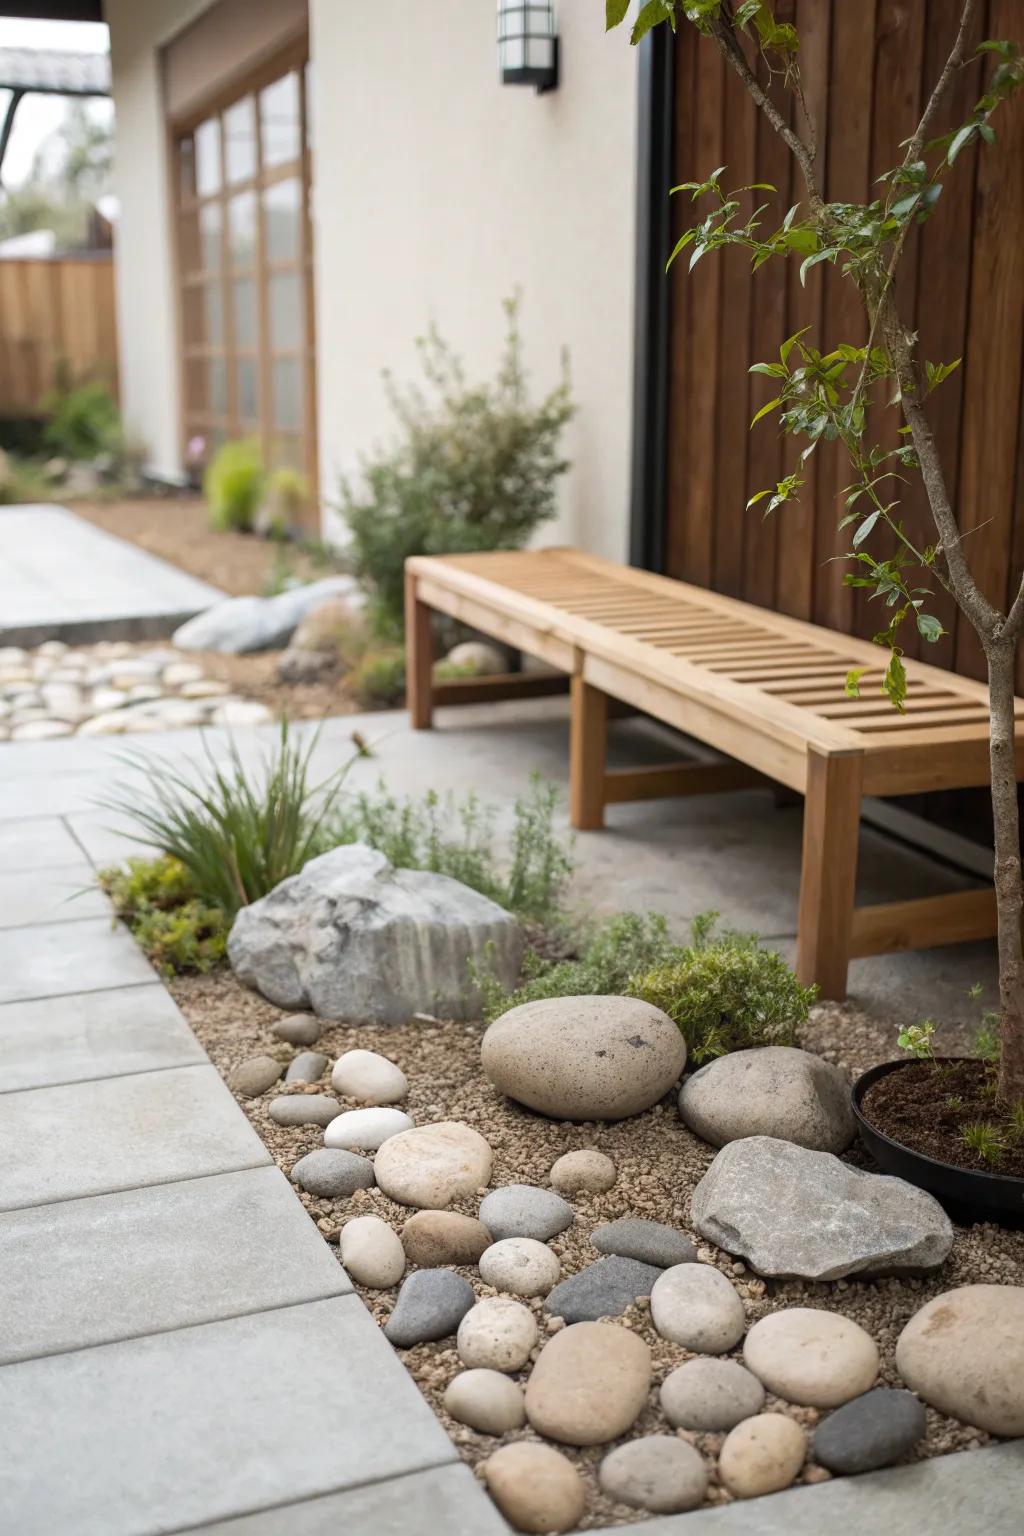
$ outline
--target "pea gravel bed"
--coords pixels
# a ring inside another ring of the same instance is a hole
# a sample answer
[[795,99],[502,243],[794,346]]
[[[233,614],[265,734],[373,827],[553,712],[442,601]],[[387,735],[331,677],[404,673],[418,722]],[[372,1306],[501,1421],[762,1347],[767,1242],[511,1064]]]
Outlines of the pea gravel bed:
[[[605,1195],[573,1195],[576,1223],[550,1243],[567,1277],[600,1257],[588,1240],[594,1227],[621,1217],[637,1215],[689,1231],[689,1196],[715,1154],[681,1125],[673,1095],[640,1116],[612,1124],[555,1123],[501,1098],[478,1067],[482,1025],[418,1022],[402,1028],[326,1025],[315,1048],[330,1059],[322,1082],[304,1087],[279,1083],[258,1099],[237,1099],[286,1175],[301,1156],[323,1145],[320,1127],[283,1128],[268,1119],[267,1105],[280,1092],[330,1092],[330,1066],[341,1053],[355,1047],[378,1051],[403,1068],[411,1089],[402,1106],[417,1125],[443,1119],[464,1121],[486,1137],[495,1155],[490,1188],[517,1182],[547,1187],[549,1167],[565,1151],[594,1147],[613,1158],[619,1177]],[[903,1324],[931,1297],[957,1286],[974,1283],[1024,1284],[1024,1235],[986,1224],[957,1230],[953,1251],[941,1270],[931,1278],[823,1283],[765,1281],[697,1238],[698,1257],[727,1273],[743,1301],[749,1326],[767,1313],[797,1305],[833,1310],[854,1319],[874,1337],[881,1354],[880,1385],[901,1386],[892,1357]],[[253,1054],[271,1054],[286,1064],[298,1052],[269,1033],[282,1011],[243,989],[225,969],[208,976],[176,978],[169,986],[190,1024],[222,1075]],[[465,1460],[476,1467],[505,1442],[536,1438],[528,1427],[498,1439],[475,1432],[447,1416],[440,1403],[445,1388],[462,1367],[452,1338],[398,1352]],[[876,1021],[831,1007],[816,1010],[802,1040],[853,1073],[890,1054],[891,1031],[882,1034]],[[693,1355],[655,1333],[645,1300],[615,1320],[640,1334],[652,1351],[654,1378],[647,1406],[624,1441],[652,1433],[672,1433],[658,1403],[658,1387],[670,1371]],[[296,1193],[327,1240],[336,1243],[340,1229],[351,1216],[377,1214],[398,1232],[412,1213],[373,1188],[336,1201]],[[611,1501],[598,1487],[597,1468],[614,1443],[590,1448],[559,1447],[585,1478],[589,1505],[581,1530],[642,1519],[639,1510]],[[917,1455],[934,1456],[992,1443],[992,1436],[927,1409],[927,1433]],[[674,1431],[704,1452],[710,1469],[709,1504],[729,1503],[731,1496],[717,1483],[715,1461],[724,1436]],[[389,1318],[398,1291],[359,1290],[381,1327]],[[765,1409],[791,1415],[810,1433],[821,1416],[817,1410],[793,1406],[769,1395]],[[541,1343],[564,1324],[548,1317],[539,1298],[528,1302],[540,1322]],[[480,1297],[496,1294],[472,1268],[460,1269]],[[825,1481],[831,1474],[808,1461],[797,1481]],[[457,1201],[450,1209],[476,1216],[479,1198]],[[843,1039],[851,1041],[853,1060],[844,1060]],[[867,1165],[856,1144],[851,1159]],[[339,1097],[339,1112],[356,1104]]]

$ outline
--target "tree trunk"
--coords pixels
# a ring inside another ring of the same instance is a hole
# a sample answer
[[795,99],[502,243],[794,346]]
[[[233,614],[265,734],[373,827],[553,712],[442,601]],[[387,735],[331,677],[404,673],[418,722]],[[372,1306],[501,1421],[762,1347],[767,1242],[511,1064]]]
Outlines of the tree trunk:
[[991,786],[994,828],[994,875],[998,920],[1001,1052],[997,1096],[1001,1106],[1009,1107],[1024,1100],[1024,957],[1021,928],[1023,901],[1015,756],[1014,679],[1015,645],[999,640],[986,646],[989,672]]

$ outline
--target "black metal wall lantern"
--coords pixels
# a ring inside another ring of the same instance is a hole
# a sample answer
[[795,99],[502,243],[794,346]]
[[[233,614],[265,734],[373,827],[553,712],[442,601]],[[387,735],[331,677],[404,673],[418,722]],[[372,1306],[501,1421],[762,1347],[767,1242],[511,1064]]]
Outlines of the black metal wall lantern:
[[501,82],[506,85],[534,85],[538,94],[555,89],[558,84],[559,42],[556,27],[555,7],[553,3],[531,3],[527,0],[497,0],[498,53]]

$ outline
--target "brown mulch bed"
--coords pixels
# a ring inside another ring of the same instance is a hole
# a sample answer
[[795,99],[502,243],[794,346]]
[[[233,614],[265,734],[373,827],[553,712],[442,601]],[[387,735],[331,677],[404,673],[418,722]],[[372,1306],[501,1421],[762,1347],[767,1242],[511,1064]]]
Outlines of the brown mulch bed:
[[[898,1072],[889,1073],[874,1083],[864,1096],[862,1109],[870,1123],[891,1138],[915,1151],[955,1167],[1024,1179],[1024,1137],[1014,1137],[1012,1127],[995,1107],[993,1070],[984,1062],[972,1060],[944,1062],[909,1062]],[[963,1130],[973,1125],[991,1126],[1000,1143],[993,1157],[986,1159],[963,1140]]]
[[[646,1113],[615,1124],[554,1123],[501,1097],[484,1078],[479,1065],[481,1024],[441,1022],[394,1028],[326,1024],[317,1047],[332,1060],[354,1046],[379,1051],[402,1067],[411,1085],[405,1108],[417,1124],[449,1118],[465,1121],[485,1135],[494,1152],[493,1187],[518,1181],[546,1186],[551,1163],[566,1150],[593,1146],[613,1157],[619,1173],[614,1188],[602,1196],[575,1196],[576,1224],[549,1244],[560,1257],[565,1277],[598,1258],[588,1238],[595,1226],[624,1215],[643,1216],[689,1230],[689,1195],[715,1154],[681,1125],[672,1095]],[[833,1284],[764,1281],[698,1238],[699,1257],[727,1273],[744,1301],[749,1323],[784,1306],[809,1305],[842,1312],[860,1322],[878,1342],[882,1357],[881,1383],[900,1385],[894,1366],[895,1342],[904,1324],[929,1298],[958,1285],[981,1282],[1024,1284],[1024,1234],[983,1225],[957,1230],[953,1253],[938,1275],[918,1280],[839,1281]],[[268,1052],[286,1063],[295,1053],[269,1033],[281,1011],[240,986],[226,969],[207,976],[179,978],[169,984],[176,1000],[222,1074],[248,1056]],[[476,1467],[503,1442],[480,1434],[450,1419],[440,1406],[445,1386],[461,1368],[452,1339],[400,1351],[400,1356],[465,1459]],[[815,1039],[851,1073],[887,1053],[864,1018],[851,1019],[847,1031],[835,1008],[813,1019],[803,1042],[813,1048]],[[668,1430],[658,1404],[658,1386],[670,1370],[691,1356],[653,1331],[648,1306],[642,1301],[617,1321],[643,1336],[653,1354],[655,1383],[646,1408],[628,1437]],[[298,1197],[329,1242],[352,1215],[377,1213],[398,1231],[411,1213],[373,1188],[345,1200],[324,1200],[299,1192]],[[323,1143],[320,1128],[279,1128],[265,1113],[279,1086],[259,1099],[238,1101],[286,1174],[300,1157]],[[589,1507],[584,1529],[644,1518],[638,1511],[611,1502],[597,1487],[597,1468],[610,1445],[584,1449],[560,1447],[579,1468],[587,1484]],[[989,1443],[990,1436],[927,1409],[928,1432],[919,1454],[930,1456]],[[376,1321],[384,1325],[394,1305],[396,1290],[360,1293]],[[768,1407],[788,1414],[811,1430],[819,1414],[769,1397]],[[702,1449],[712,1466],[722,1437],[679,1433]],[[542,1341],[561,1324],[548,1318],[539,1299],[527,1303],[538,1315]],[[480,1296],[493,1294],[473,1268],[461,1270]],[[809,1462],[800,1478],[818,1482],[829,1475]],[[710,1502],[728,1502],[712,1471]],[[844,1060],[843,1039],[854,1039],[856,1060]],[[475,1215],[478,1202],[470,1198],[452,1208]],[[324,1081],[308,1091],[329,1092],[329,1068]],[[507,1441],[532,1437],[528,1429],[506,1436]],[[339,1098],[339,1111],[354,1104]]]
[[[210,529],[206,504],[200,496],[186,495],[117,501],[73,501],[65,504],[77,515],[108,532],[133,543],[232,596],[261,594],[276,570],[280,547],[270,540],[234,531],[219,532]],[[304,581],[327,574],[306,552],[291,544],[285,546],[290,574]]]

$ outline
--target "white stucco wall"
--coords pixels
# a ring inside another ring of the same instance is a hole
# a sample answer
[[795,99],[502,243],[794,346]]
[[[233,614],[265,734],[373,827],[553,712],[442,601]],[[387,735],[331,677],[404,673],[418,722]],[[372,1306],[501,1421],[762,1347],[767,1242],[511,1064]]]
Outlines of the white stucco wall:
[[414,340],[432,316],[472,371],[493,372],[504,328],[500,300],[518,286],[523,290],[522,324],[526,361],[539,391],[557,378],[561,345],[569,349],[578,414],[566,436],[574,466],[563,488],[559,520],[542,537],[576,542],[619,559],[626,555],[633,341],[636,59],[622,30],[607,36],[596,0],[561,0],[561,85],[550,95],[499,85],[492,0],[309,0],[314,67],[315,225],[320,453],[324,493],[333,496],[338,472],[353,470],[361,450],[390,436],[390,418],[379,380],[385,366],[401,377],[416,376]]
[[161,94],[158,49],[209,6],[212,0],[105,0],[105,17],[109,25],[113,94],[116,114],[114,183],[120,204],[115,253],[121,402],[128,429],[147,449],[147,463],[159,475],[180,473],[180,386],[173,233],[170,222],[166,137]]

